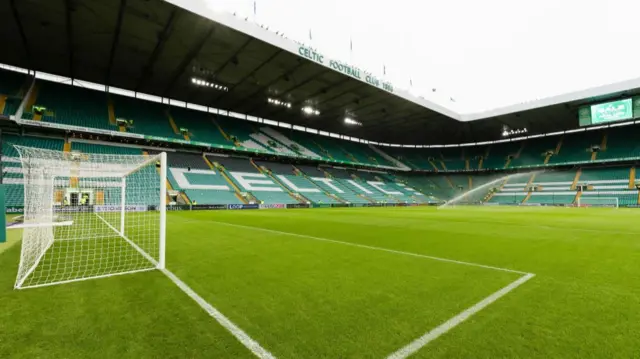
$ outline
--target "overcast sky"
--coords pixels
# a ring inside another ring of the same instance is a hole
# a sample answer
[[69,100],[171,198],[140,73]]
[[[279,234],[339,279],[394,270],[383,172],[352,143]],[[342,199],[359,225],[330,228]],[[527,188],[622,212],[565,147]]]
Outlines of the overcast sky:
[[[463,112],[475,112],[615,82],[640,76],[640,28],[637,21],[640,16],[640,0],[539,0],[535,1],[499,0],[256,0],[254,17],[254,0],[205,0],[213,10],[233,12],[285,33],[289,38],[308,43],[311,30],[313,46],[331,57],[351,63],[381,76],[385,65],[387,79],[397,87],[409,89],[411,80],[414,93],[432,95],[435,87],[439,102]],[[456,104],[446,104],[451,96]]]

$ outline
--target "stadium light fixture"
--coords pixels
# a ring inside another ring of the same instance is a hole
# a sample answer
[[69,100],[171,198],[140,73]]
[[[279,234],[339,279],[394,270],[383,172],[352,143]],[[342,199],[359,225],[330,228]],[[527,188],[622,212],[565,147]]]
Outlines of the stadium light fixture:
[[191,81],[192,83],[198,86],[208,87],[217,89],[218,90],[228,92],[229,88],[225,86],[218,84],[193,77],[192,76]]
[[362,126],[362,123],[353,119],[349,117],[345,117],[344,119],[344,123],[348,125],[353,125]]
[[287,102],[272,98],[269,98],[267,99],[268,103],[273,104],[273,105],[287,108],[291,108],[292,106],[293,105],[289,102]]
[[302,108],[302,112],[303,112],[308,115],[320,115],[320,111],[310,106],[306,106]]
[[516,135],[520,135],[528,133],[528,131],[526,127],[525,128],[517,129],[510,129],[505,126],[503,129],[502,134],[503,137],[508,137]]

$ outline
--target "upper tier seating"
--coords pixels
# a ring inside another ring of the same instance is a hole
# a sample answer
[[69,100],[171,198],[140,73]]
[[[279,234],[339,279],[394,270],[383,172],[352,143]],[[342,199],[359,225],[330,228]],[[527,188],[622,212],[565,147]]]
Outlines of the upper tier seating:
[[511,169],[512,167],[527,166],[542,165],[546,157],[546,153],[549,151],[555,152],[560,136],[551,136],[549,137],[544,137],[531,141],[524,141],[524,146],[518,157],[513,158],[509,166]]
[[95,143],[81,142],[71,139],[71,151],[77,151],[85,153],[108,154],[135,155],[141,155],[142,151],[140,148],[130,147],[115,144],[111,145],[97,144]]
[[3,115],[9,116],[15,114],[20,104],[22,98],[24,94],[20,93],[21,88],[26,82],[28,80],[27,75],[20,73],[10,71],[0,70],[0,115],[5,114]]
[[563,163],[583,161],[590,161],[591,157],[591,152],[590,150],[591,146],[598,146],[601,144],[603,137],[603,132],[599,131],[587,131],[563,136],[562,141],[562,145],[559,152],[555,155],[551,157],[550,163],[554,164]]
[[213,121],[213,115],[199,111],[175,107],[170,107],[169,111],[178,128],[187,128],[190,133],[190,140],[204,142],[214,144],[233,146],[233,143],[227,140],[222,134]]
[[174,133],[166,114],[167,106],[153,102],[135,99],[123,96],[119,96],[111,95],[116,118],[122,118],[128,120],[133,120],[133,127],[127,129],[127,132],[171,138],[182,138],[181,135]]
[[269,139],[254,128],[254,124],[250,122],[234,118],[222,116],[217,116],[215,120],[222,130],[231,138],[235,137],[240,144],[245,148],[249,149],[253,149],[275,153],[280,153],[287,154],[291,152],[290,150],[286,152],[282,149],[277,150],[269,146]]
[[[42,117],[43,122],[44,121],[77,126],[111,130],[117,130],[117,128],[109,123],[107,100],[107,95],[103,92],[97,91],[46,81],[39,81],[35,84],[38,88],[35,104],[39,106],[44,106],[47,110]],[[26,108],[25,113],[31,113],[32,109]]]
[[640,157],[640,141],[637,140],[640,135],[640,126],[624,126],[607,129],[605,132],[607,137],[606,138],[605,145],[598,153],[596,159],[599,160],[609,160],[619,158],[625,158]]
[[312,151],[298,143],[292,140],[280,132],[275,129],[271,127],[265,126],[261,126],[260,130],[272,138],[288,147],[295,152],[301,155],[318,159],[323,157]]
[[312,151],[326,158],[330,158],[338,161],[355,162],[354,159],[349,157],[345,151],[339,144],[340,140],[335,139],[324,136],[314,135],[297,131],[292,131],[291,136],[293,140],[301,144]]

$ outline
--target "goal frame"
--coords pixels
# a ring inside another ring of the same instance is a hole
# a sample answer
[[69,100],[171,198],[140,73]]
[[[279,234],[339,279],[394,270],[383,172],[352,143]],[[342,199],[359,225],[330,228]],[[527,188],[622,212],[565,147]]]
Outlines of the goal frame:
[[[581,196],[577,201],[576,205],[579,207],[589,206],[594,207],[608,207],[619,208],[619,198],[617,197],[607,197],[585,196]],[[611,200],[615,202],[610,205],[598,204],[584,204],[583,201],[585,199],[610,200]]]
[[[150,262],[151,266],[145,269],[134,269],[96,275],[91,275],[48,282],[23,285],[25,281],[31,276],[56,241],[69,240],[62,238],[57,238],[53,234],[50,242],[33,263],[25,262],[25,250],[27,250],[29,240],[27,230],[31,228],[52,228],[73,225],[73,221],[56,222],[52,216],[51,221],[29,223],[24,223],[20,227],[25,228],[20,258],[20,268],[13,288],[18,290],[41,287],[114,276],[158,269],[163,271],[166,267],[166,231],[167,179],[167,156],[166,151],[153,155],[148,159],[137,164],[126,172],[118,173],[115,178],[120,177],[120,195],[119,224],[112,225],[99,215],[95,213],[100,219],[113,229],[115,235],[119,236]],[[159,189],[158,207],[159,217],[157,239],[157,252],[153,251],[153,256],[157,256],[157,260],[132,241],[125,235],[127,206],[126,198],[127,192],[127,177],[149,166],[157,166],[159,162],[159,181],[158,185]],[[28,189],[27,174],[25,173],[24,191],[25,195],[25,212],[27,209],[27,195]],[[24,156],[20,148],[27,151],[28,147],[15,146],[22,161]],[[59,151],[34,148],[32,150],[40,150],[44,153],[62,153]],[[52,198],[49,211],[55,215],[55,202]],[[55,192],[56,175],[51,175],[51,185]],[[100,157],[101,153],[92,155]],[[120,155],[124,157],[136,155]],[[80,176],[84,178],[91,178],[84,176]]]

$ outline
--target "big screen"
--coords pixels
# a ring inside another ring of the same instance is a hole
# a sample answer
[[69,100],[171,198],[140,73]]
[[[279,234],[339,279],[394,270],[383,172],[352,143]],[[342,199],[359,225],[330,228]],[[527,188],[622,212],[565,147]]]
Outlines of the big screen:
[[591,124],[598,124],[608,122],[625,120],[633,118],[633,112],[632,99],[625,99],[623,100],[615,101],[591,106]]

